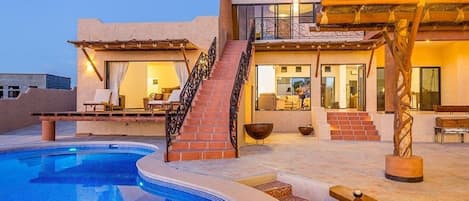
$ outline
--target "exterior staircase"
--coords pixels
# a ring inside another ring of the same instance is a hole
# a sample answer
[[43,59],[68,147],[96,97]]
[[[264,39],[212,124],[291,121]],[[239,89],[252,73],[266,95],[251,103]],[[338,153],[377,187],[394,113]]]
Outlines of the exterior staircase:
[[195,160],[222,159],[235,158],[236,152],[230,141],[229,134],[229,105],[235,77],[238,70],[240,58],[242,53],[247,47],[247,41],[228,41],[220,60],[215,63],[214,68],[209,79],[204,81],[198,90],[192,105],[192,109],[189,111],[181,129],[180,135],[173,141],[168,154],[168,161]]
[[292,193],[292,185],[278,181],[274,181],[269,183],[259,185],[254,187],[255,188],[266,193],[279,200],[280,201],[307,201],[309,200],[300,197],[294,196]]
[[327,121],[330,126],[331,130],[331,140],[337,140],[360,141],[380,141],[381,139],[380,135],[378,135],[378,132],[369,115],[367,112],[327,112]]

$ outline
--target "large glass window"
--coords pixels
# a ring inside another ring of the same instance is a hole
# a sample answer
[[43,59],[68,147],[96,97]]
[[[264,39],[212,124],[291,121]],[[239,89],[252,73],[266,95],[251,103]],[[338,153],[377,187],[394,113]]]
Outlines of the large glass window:
[[257,65],[257,93],[256,100],[257,104],[256,110],[265,110],[272,111],[277,110],[281,111],[283,110],[290,111],[311,110],[311,69],[310,65]]
[[[411,94],[411,109],[416,110],[425,111],[429,111],[433,110],[433,105],[437,105],[441,104],[440,79],[440,67],[412,67]],[[377,85],[377,89],[378,111],[385,111],[384,105],[385,101],[384,90],[384,68],[378,68]]]
[[[274,4],[252,5],[237,5],[236,13],[238,29],[238,38],[242,40],[247,39],[250,21],[253,20],[256,28],[256,40],[292,39],[301,38],[309,33],[310,24],[315,23],[316,12],[319,5],[315,3],[302,3],[300,4]],[[303,25],[308,28],[304,30],[302,29]],[[299,33],[304,31],[306,33]]]
[[11,98],[15,98],[19,96],[20,92],[20,87],[18,86],[8,86],[8,97]]
[[5,87],[1,86],[0,87],[0,99],[2,99],[4,95],[3,88]]

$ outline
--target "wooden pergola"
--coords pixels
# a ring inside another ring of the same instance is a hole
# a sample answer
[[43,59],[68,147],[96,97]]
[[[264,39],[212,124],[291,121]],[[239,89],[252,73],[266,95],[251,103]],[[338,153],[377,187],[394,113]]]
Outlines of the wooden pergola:
[[69,43],[73,44],[77,48],[81,49],[86,58],[93,68],[96,74],[100,81],[103,81],[103,77],[99,72],[94,62],[93,62],[86,49],[91,49],[95,51],[172,51],[181,51],[185,61],[187,70],[190,74],[190,69],[188,61],[186,54],[186,50],[195,50],[199,49],[196,45],[187,39],[177,39],[155,40],[150,39],[148,40],[138,40],[134,39],[132,40],[121,40],[109,41],[95,40],[67,41]]
[[441,33],[448,32],[464,32],[469,29],[469,0],[322,0],[322,11],[317,18],[320,31],[379,31],[369,38],[383,37],[386,42],[386,65],[385,70],[386,112],[395,113],[394,124],[394,154],[386,157],[386,178],[406,182],[423,182],[423,158],[413,155],[412,148],[412,130],[413,118],[410,112],[411,88],[411,59],[414,46],[419,32],[437,32]]

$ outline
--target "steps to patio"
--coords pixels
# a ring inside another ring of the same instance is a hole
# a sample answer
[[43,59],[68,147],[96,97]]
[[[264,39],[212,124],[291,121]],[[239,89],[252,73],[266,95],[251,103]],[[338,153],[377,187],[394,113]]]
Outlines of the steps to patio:
[[366,112],[327,112],[327,121],[330,126],[331,130],[331,140],[337,140],[360,141],[380,141],[381,137],[379,136],[375,126],[368,113]]
[[292,185],[278,181],[274,181],[269,183],[258,185],[253,188],[255,188],[268,194],[277,199],[281,201],[308,201],[308,200],[293,195],[292,192]]
[[236,73],[238,69],[241,53],[246,49],[247,41],[228,41],[223,54],[215,64],[209,80],[204,80],[197,93],[193,103],[192,108],[187,115],[183,125],[179,136],[173,142],[168,155],[168,161],[221,159],[235,158],[235,150],[232,145],[229,138],[229,103]]

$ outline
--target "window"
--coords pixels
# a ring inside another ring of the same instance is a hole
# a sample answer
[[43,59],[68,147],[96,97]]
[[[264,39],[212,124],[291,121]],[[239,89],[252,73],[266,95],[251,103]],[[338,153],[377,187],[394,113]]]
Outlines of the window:
[[8,86],[8,98],[15,98],[19,96],[20,92],[20,87],[18,86]]
[[299,22],[302,23],[315,23],[315,19],[314,4],[310,3],[301,3],[299,6]]
[[[441,104],[440,77],[440,67],[412,67],[411,92],[411,109],[415,110],[424,111],[429,111],[433,110],[433,105],[437,105]],[[385,110],[385,96],[384,85],[385,81],[384,68],[378,68],[377,85],[377,95],[378,111],[382,111]]]
[[29,88],[39,88],[36,86],[29,86]]
[[[256,110],[276,111],[306,111],[311,109],[311,65],[257,65],[257,105]],[[301,72],[295,71],[298,67],[302,68]]]
[[0,86],[0,99],[2,99],[4,95],[3,90],[4,87],[2,86]]

